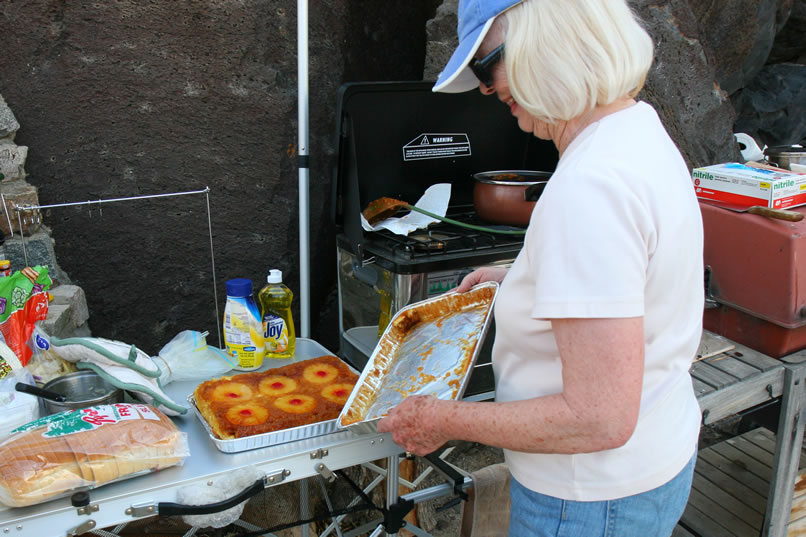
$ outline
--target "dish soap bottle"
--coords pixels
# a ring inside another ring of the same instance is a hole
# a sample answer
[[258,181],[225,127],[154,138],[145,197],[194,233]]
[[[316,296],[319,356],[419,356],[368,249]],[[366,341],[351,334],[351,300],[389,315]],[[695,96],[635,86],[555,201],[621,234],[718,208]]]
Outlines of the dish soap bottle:
[[267,283],[260,291],[258,295],[265,344],[266,356],[272,358],[283,359],[293,357],[295,348],[295,331],[291,308],[293,297],[292,291],[282,283],[282,271],[275,269],[271,269],[267,278]]
[[237,364],[235,369],[246,371],[257,369],[262,365],[265,353],[265,347],[260,314],[253,297],[252,281],[245,278],[237,278],[226,281],[226,288],[227,298],[224,315],[224,338],[226,350],[235,360]]

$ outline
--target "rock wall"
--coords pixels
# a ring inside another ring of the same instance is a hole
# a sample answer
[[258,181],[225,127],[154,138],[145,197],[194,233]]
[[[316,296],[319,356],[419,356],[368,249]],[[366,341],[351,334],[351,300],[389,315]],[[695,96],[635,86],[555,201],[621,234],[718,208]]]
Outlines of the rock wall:
[[[36,187],[41,204],[49,204],[211,189],[209,196],[219,308],[223,314],[225,279],[248,276],[260,287],[270,267],[282,269],[287,284],[299,295],[296,2],[289,0],[226,0],[78,2],[31,1],[1,3],[0,14],[0,91],[19,123],[15,144],[27,148],[27,182]],[[217,331],[205,195],[49,209],[41,217],[51,230],[59,263],[72,281],[86,292],[93,335],[135,343],[153,353],[182,329]],[[408,80],[422,77],[425,23],[434,13],[435,1],[318,0],[310,3],[310,111],[311,317],[313,337],[335,350],[338,344],[335,287],[335,243],[329,220],[330,183],[335,156],[335,107],[338,85],[349,80]],[[299,321],[299,302],[295,298],[294,309]]]
[[[0,92],[14,113],[0,111],[0,145],[19,156],[3,161],[3,174],[17,172],[43,205],[210,189],[209,200],[219,315],[223,312],[225,279],[247,276],[260,286],[269,268],[283,269],[286,282],[299,296],[297,129],[296,3],[290,0],[228,0],[69,2],[31,0],[0,5]],[[680,0],[633,0],[658,44],[657,60],[643,96],[657,107],[691,166],[739,158],[732,136],[738,117],[752,134],[783,140],[804,135],[791,119],[801,103],[785,99],[770,110],[759,109],[765,89],[754,90],[756,82],[774,80],[798,99],[804,86],[792,72],[802,73],[805,0],[734,0],[699,2]],[[49,209],[41,215],[63,272],[61,278],[85,290],[93,335],[131,342],[153,353],[182,329],[217,330],[206,197],[195,195]],[[455,33],[455,0],[323,0],[310,3],[310,174],[312,336],[333,350],[338,346],[335,247],[328,204],[336,154],[335,108],[337,89],[344,81],[433,79],[443,63],[438,54],[450,54]],[[24,157],[23,169],[14,163]]]
[[806,38],[806,0],[737,0],[711,1],[689,2],[692,12],[699,22],[700,30],[697,34],[714,68],[714,79],[729,96],[736,113],[734,132],[745,132],[754,136],[760,145],[790,145],[806,140]]
[[[806,0],[630,0],[630,4],[643,21],[656,44],[655,60],[640,98],[654,105],[690,167],[741,159],[731,134],[746,131],[756,138],[760,145],[794,144],[806,137],[806,65]],[[435,78],[455,47],[457,0],[445,0],[438,9],[435,18],[427,23],[427,55],[425,65],[425,78]]]
[[47,227],[42,225],[41,211],[35,210],[18,211],[17,208],[39,206],[38,189],[27,181],[26,163],[29,148],[15,143],[16,134],[20,126],[11,109],[0,94],[0,197],[0,258],[10,261],[13,270],[19,270],[27,266],[43,265],[48,267],[49,273],[55,283],[70,283],[69,278],[57,263],[54,247],[54,242]]

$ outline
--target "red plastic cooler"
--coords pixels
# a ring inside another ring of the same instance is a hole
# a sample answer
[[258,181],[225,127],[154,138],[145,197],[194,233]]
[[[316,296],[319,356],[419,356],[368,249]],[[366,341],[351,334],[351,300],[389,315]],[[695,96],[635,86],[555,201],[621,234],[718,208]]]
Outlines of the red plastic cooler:
[[[806,219],[796,222],[789,222],[746,213],[741,213],[700,202],[705,235],[704,256],[708,280],[708,293],[720,306],[704,311],[704,328],[774,357],[779,357],[806,348]],[[806,206],[791,209],[806,214]]]

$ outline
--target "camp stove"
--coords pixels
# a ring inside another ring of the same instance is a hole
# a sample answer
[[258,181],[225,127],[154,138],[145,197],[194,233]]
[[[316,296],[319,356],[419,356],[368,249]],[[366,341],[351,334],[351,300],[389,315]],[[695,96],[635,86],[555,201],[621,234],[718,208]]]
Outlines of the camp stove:
[[[374,199],[387,196],[415,203],[429,186],[439,183],[451,183],[451,198],[446,216],[454,220],[499,231],[523,231],[523,228],[490,224],[481,220],[473,207],[474,172],[507,169],[554,170],[558,157],[554,146],[520,130],[505,104],[474,91],[460,94],[433,94],[428,82],[352,83],[341,88],[338,103],[339,131],[339,162],[333,186],[333,215],[337,230],[340,356],[360,370],[365,365],[390,319],[404,306],[444,293],[457,286],[463,277],[478,267],[492,265],[510,266],[523,245],[523,235],[473,230],[441,222],[402,237],[387,230],[368,232],[361,227],[360,212]],[[495,325],[489,331],[464,395],[483,400],[495,392],[490,357]]]

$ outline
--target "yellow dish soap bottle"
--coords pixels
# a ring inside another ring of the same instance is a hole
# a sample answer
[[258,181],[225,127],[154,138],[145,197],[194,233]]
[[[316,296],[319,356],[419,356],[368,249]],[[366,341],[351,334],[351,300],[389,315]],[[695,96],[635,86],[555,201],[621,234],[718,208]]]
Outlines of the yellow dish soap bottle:
[[272,358],[283,359],[293,357],[295,348],[295,331],[291,308],[293,297],[292,291],[282,283],[282,271],[275,269],[271,269],[267,278],[267,284],[259,291],[258,298],[263,326],[266,356]]

